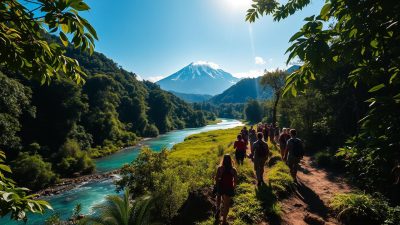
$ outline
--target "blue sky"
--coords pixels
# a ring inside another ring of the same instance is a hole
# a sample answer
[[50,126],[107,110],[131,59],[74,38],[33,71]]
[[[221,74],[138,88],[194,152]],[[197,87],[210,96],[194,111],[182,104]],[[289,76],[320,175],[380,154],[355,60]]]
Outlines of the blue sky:
[[252,24],[245,22],[245,14],[250,0],[100,0],[86,0],[92,10],[84,15],[94,26],[98,32],[99,40],[96,45],[96,51],[103,53],[124,68],[137,74],[145,79],[149,79],[153,81],[172,74],[192,62],[205,61],[216,63],[221,68],[239,77],[257,76],[265,69],[286,68],[285,62],[287,57],[284,53],[289,45],[288,40],[303,24],[303,18],[318,13],[324,1],[314,1],[302,11],[281,22],[273,22],[271,17],[264,17]]

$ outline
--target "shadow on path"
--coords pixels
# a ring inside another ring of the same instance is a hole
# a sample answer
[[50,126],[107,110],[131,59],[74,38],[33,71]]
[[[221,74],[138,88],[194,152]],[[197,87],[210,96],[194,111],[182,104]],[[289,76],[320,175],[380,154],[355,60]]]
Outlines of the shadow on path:
[[262,204],[264,209],[269,209],[270,211],[265,212],[268,219],[268,224],[271,225],[279,225],[281,224],[281,220],[280,216],[276,214],[277,213],[273,210],[275,206],[276,208],[277,206],[278,200],[274,193],[273,193],[271,185],[263,183],[262,185],[257,187],[256,190],[256,195],[257,199],[261,201]]
[[297,185],[297,189],[295,192],[298,198],[299,197],[305,204],[306,202],[309,211],[318,215],[324,218],[328,218],[328,209],[327,207],[317,194],[311,189],[304,184],[299,181]]

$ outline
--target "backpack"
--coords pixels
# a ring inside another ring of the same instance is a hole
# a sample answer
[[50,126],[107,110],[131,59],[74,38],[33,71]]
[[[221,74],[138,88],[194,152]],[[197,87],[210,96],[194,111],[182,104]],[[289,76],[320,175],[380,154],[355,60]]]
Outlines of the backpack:
[[293,141],[293,152],[294,156],[298,158],[302,158],[304,155],[304,148],[303,143],[300,139],[296,138],[294,138]]
[[268,156],[269,152],[268,145],[264,142],[260,140],[256,141],[253,145],[253,147],[255,152],[255,156],[257,157],[261,157],[263,158]]

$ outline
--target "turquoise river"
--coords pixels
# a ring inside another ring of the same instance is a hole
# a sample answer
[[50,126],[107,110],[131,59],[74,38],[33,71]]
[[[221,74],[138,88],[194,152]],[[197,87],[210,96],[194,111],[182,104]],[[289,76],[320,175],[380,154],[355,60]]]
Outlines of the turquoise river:
[[[44,224],[45,219],[54,214],[58,214],[61,218],[66,219],[72,215],[73,209],[79,202],[82,206],[82,213],[86,214],[90,214],[94,205],[98,204],[103,202],[106,195],[115,194],[115,187],[111,179],[100,181],[96,181],[84,183],[73,189],[54,196],[43,198],[50,202],[54,210],[49,210],[43,215],[29,215],[27,225],[35,225]],[[170,148],[175,144],[184,141],[185,137],[190,135],[213,130],[233,128],[234,127],[243,125],[240,121],[232,119],[222,119],[222,122],[214,125],[208,125],[204,127],[196,128],[191,128],[180,130],[172,131],[155,138],[144,141],[142,144],[148,146],[155,151],[159,151],[163,148]],[[139,152],[140,147],[132,147],[118,152],[112,155],[96,160],[96,168],[98,173],[105,172],[120,168],[123,164],[128,163],[135,159]],[[0,224],[9,225],[15,225],[24,224],[26,223],[11,221],[7,217],[0,219]]]

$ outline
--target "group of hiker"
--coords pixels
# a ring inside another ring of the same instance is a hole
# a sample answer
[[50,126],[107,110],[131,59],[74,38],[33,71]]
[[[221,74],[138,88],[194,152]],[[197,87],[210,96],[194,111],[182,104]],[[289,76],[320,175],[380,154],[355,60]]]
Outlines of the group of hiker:
[[[297,181],[297,172],[299,165],[299,163],[304,154],[303,142],[297,138],[297,133],[295,129],[283,128],[280,133],[278,126],[270,124],[258,124],[254,130],[254,126],[252,126],[248,129],[244,126],[233,145],[235,152],[235,160],[238,165],[242,165],[246,157],[250,158],[254,164],[254,168],[257,180],[257,185],[260,186],[264,184],[264,167],[269,155],[268,139],[273,144],[279,143],[282,160],[285,161],[290,169],[290,173],[296,183]],[[215,216],[218,222],[222,214],[222,224],[227,224],[226,220],[229,210],[231,199],[234,195],[237,182],[237,172],[234,166],[234,163],[230,154],[225,154],[222,159],[215,176],[215,191],[217,195],[217,207]],[[222,210],[220,210],[221,200],[223,201]],[[248,146],[250,146],[250,151],[248,155]]]

